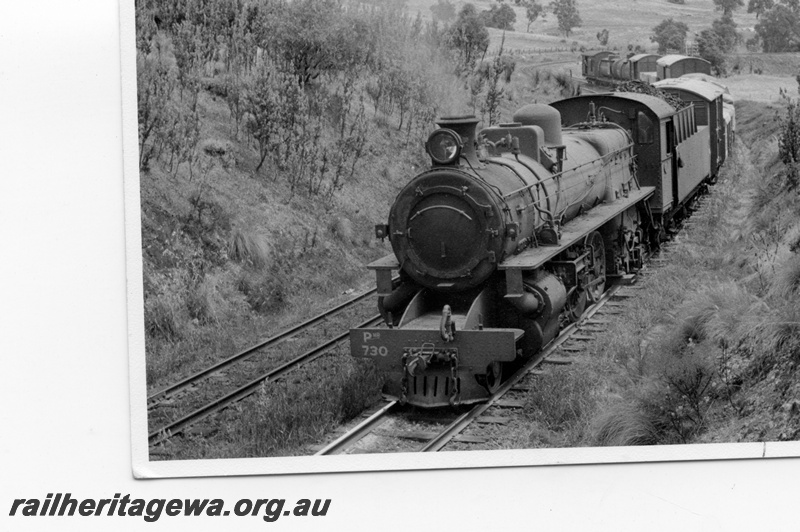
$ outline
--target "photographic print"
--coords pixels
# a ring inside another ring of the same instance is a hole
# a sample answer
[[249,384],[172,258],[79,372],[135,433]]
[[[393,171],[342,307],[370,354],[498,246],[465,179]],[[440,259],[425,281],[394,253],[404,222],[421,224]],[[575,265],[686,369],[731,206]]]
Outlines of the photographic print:
[[800,113],[797,102],[800,79],[800,5],[791,0],[473,1],[423,0],[136,0],[123,21],[126,181],[133,456],[135,474],[146,477],[795,456],[800,429],[800,382],[794,373],[800,349]]

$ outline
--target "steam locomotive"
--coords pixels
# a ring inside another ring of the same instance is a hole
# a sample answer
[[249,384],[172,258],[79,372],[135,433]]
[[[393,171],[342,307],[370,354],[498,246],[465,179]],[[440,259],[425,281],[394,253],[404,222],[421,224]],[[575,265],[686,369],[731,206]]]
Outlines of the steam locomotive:
[[601,51],[590,53],[584,53],[581,57],[581,72],[583,77],[594,84],[600,85],[613,86],[619,83],[633,80],[651,83],[661,80],[675,78],[692,73],[698,73],[710,76],[711,66],[709,62],[701,58],[675,54],[661,55],[644,53],[624,58],[612,51]]
[[678,111],[656,96],[631,93],[608,93],[572,97],[549,105],[535,104],[523,107],[513,115],[513,122],[477,130],[478,119],[471,116],[442,118],[425,144],[432,166],[412,179],[399,193],[389,213],[388,223],[376,225],[376,236],[390,241],[394,253],[367,266],[376,272],[379,310],[388,328],[361,328],[350,330],[351,356],[372,359],[387,376],[384,394],[423,408],[485,401],[500,385],[505,374],[546,346],[567,323],[577,320],[587,305],[600,297],[609,279],[639,269],[648,247],[657,245],[659,235],[716,173],[722,160],[711,156],[711,130],[717,126],[698,124],[694,103]]

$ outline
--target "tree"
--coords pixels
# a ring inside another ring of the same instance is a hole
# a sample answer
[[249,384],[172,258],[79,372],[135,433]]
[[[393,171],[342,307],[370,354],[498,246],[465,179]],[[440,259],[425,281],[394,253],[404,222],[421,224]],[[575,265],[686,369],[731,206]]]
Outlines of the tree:
[[725,65],[725,46],[722,38],[717,32],[712,29],[705,29],[698,35],[697,42],[699,56],[709,62],[717,75],[722,75],[726,72]]
[[774,6],[774,0],[749,0],[747,8],[747,13],[755,13],[757,18],[757,19],[769,10]]
[[762,43],[763,51],[768,53],[773,52],[783,52],[800,51],[800,8],[793,8],[785,3],[779,3],[762,15],[759,23],[755,25],[755,30]]
[[663,54],[670,50],[684,50],[686,38],[689,28],[684,22],[676,22],[673,18],[662,20],[660,24],[653,28],[654,35],[650,37],[650,41],[658,43],[658,53]]
[[789,98],[787,108],[787,114],[786,118],[780,121],[781,129],[778,140],[779,156],[781,160],[787,168],[787,185],[791,188],[797,187],[800,180],[798,169],[800,165],[800,106],[793,100]]
[[732,15],[733,11],[744,5],[743,0],[713,0],[714,3],[717,10],[721,10],[723,13],[723,15]]
[[606,46],[608,43],[609,37],[609,33],[607,29],[604,29],[599,32],[598,32],[596,36],[601,45],[602,46]]
[[554,0],[549,4],[552,11],[557,16],[559,28],[568,38],[573,28],[580,27],[582,23],[576,3],[576,0]]
[[526,11],[526,17],[528,22],[526,32],[529,32],[530,26],[540,16],[544,17],[545,13],[544,8],[542,5],[535,1],[532,0],[525,3]]
[[436,4],[430,7],[434,20],[446,23],[453,19],[456,14],[456,10],[454,4],[448,0],[438,0]]
[[513,30],[514,24],[516,21],[516,14],[513,8],[505,4],[495,4],[491,6],[490,10],[486,10],[481,13],[485,26],[505,30]]
[[460,59],[460,67],[465,70],[472,70],[480,56],[486,52],[489,44],[489,34],[474,5],[467,3],[462,8],[455,23],[449,29],[447,33],[447,39],[450,46],[459,52]]
[[733,19],[732,15],[723,15],[723,17],[714,21],[713,21],[711,30],[719,36],[723,54],[724,53],[730,53],[734,51],[737,45],[741,42],[741,38],[736,29],[737,25]]
[[499,116],[499,109],[501,101],[505,93],[504,86],[509,83],[516,66],[516,62],[513,58],[503,55],[504,49],[504,36],[498,52],[493,60],[484,62],[477,68],[472,80],[474,98],[478,95],[475,91],[479,92],[486,86],[486,94],[480,105],[481,113],[490,126],[498,122]]

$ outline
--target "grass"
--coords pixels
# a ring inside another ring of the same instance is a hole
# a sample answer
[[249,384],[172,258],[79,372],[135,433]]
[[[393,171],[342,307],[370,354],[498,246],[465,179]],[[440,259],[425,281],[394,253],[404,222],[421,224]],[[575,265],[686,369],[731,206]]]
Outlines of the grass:
[[258,271],[268,264],[269,255],[267,245],[261,237],[242,230],[237,230],[233,234],[228,247],[228,255],[232,260],[251,267]]
[[537,376],[533,383],[533,390],[529,393],[524,409],[525,415],[534,427],[530,435],[531,444],[540,441],[549,443],[558,442],[568,445],[570,442],[579,441],[585,436],[587,420],[591,418],[596,408],[595,389],[599,387],[598,374],[584,368],[558,367]]
[[[309,454],[308,444],[320,441],[331,429],[353,418],[379,398],[379,391],[383,384],[382,376],[377,373],[374,364],[344,356],[327,356],[299,370],[284,381],[263,384],[254,397],[236,405],[224,413],[221,422],[225,441],[205,448],[203,458],[281,456]],[[189,454],[180,457],[197,457],[197,449],[189,449]]]

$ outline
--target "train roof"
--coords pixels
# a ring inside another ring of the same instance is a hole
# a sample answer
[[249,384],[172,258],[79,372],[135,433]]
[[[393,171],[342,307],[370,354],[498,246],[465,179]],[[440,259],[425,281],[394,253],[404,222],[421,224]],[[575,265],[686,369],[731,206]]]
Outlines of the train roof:
[[582,57],[594,58],[595,57],[603,55],[609,56],[610,55],[617,55],[617,52],[606,50],[601,50],[603,51],[593,52],[586,52],[582,53]]
[[658,64],[663,66],[670,65],[678,61],[683,60],[689,57],[684,55],[678,54],[669,54],[661,57],[657,62]]
[[637,62],[643,59],[651,57],[661,57],[657,54],[641,53],[642,54],[638,54],[631,56],[628,60],[631,62]]
[[690,60],[694,61],[698,61],[709,64],[708,61],[698,57],[693,57],[680,54],[669,54],[664,56],[657,60],[657,64],[664,67],[670,66],[681,61]]
[[711,83],[721,88],[725,94],[730,94],[729,88],[725,85],[717,78],[708,74],[702,73],[689,73],[681,75],[680,78],[695,79],[701,80],[706,82]]
[[652,85],[660,89],[667,89],[672,88],[686,91],[699,97],[706,101],[712,101],[724,95],[724,90],[718,85],[697,79],[687,78],[671,78],[658,81]]
[[565,105],[570,101],[579,100],[588,100],[606,98],[620,100],[626,100],[630,102],[634,102],[648,109],[660,119],[666,118],[675,114],[676,109],[662,99],[652,95],[630,92],[608,92],[602,93],[588,94],[565,99],[554,103],[550,105],[560,104]]

